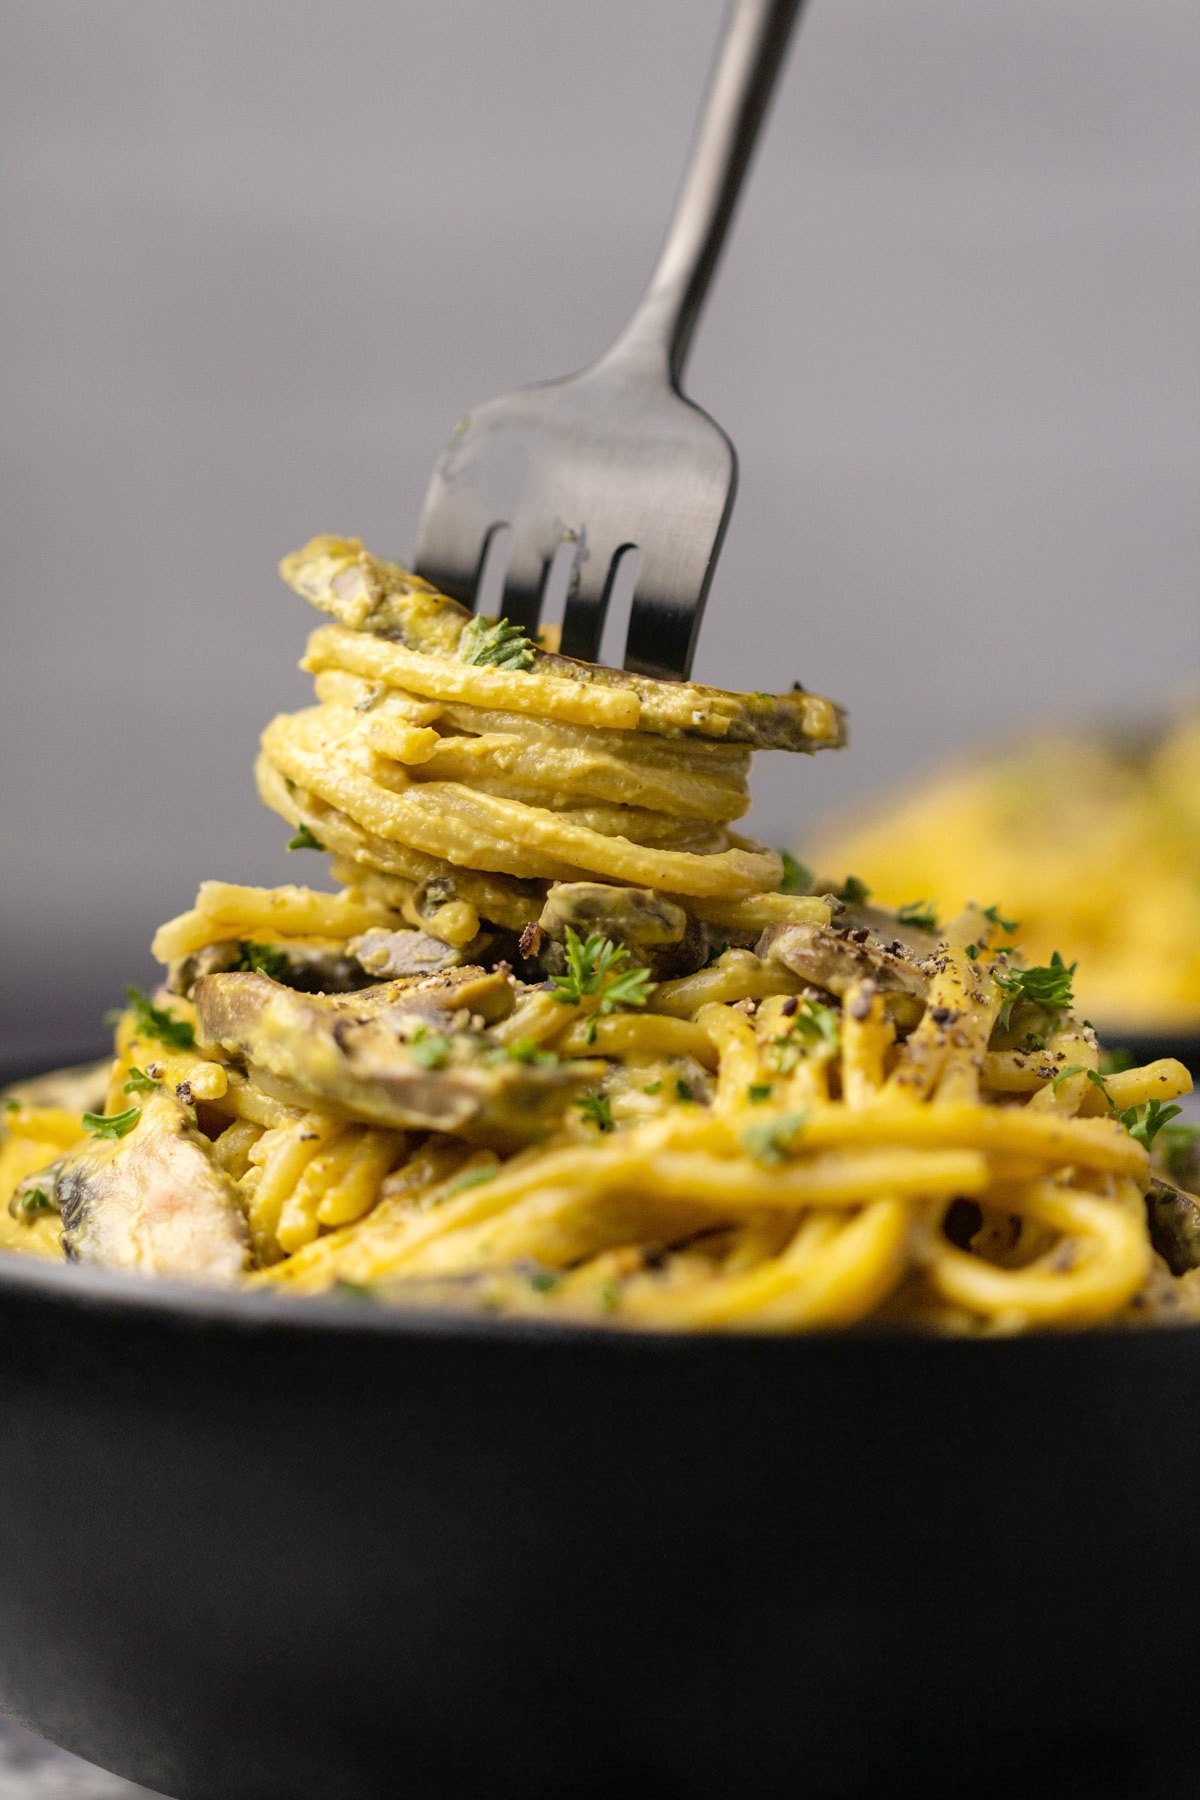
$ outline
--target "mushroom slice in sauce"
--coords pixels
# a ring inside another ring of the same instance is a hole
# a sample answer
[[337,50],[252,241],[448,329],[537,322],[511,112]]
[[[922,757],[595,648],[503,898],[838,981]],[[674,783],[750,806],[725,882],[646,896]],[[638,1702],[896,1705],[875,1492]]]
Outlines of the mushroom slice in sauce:
[[[919,954],[916,944],[896,937],[885,940],[868,926],[849,923],[834,927],[806,923],[769,926],[757,943],[758,956],[781,963],[796,975],[841,998],[854,983],[870,978],[882,994],[907,996],[923,1001],[927,993],[930,975],[927,956]],[[933,938],[928,939],[930,953],[936,948]]]
[[259,1084],[291,1101],[315,1103],[349,1118],[389,1127],[452,1133],[502,1149],[522,1145],[555,1123],[570,1100],[595,1076],[588,1064],[527,1063],[513,1059],[472,1022],[496,1003],[498,980],[512,1009],[512,977],[476,970],[453,970],[427,981],[387,983],[358,996],[335,999],[301,996],[257,975],[206,976],[196,987],[198,1032],[203,1041],[245,1058]]
[[167,1094],[149,1096],[136,1124],[126,1136],[111,1140],[96,1139],[68,1153],[58,1165],[54,1197],[62,1218],[64,1251],[69,1259],[147,1274],[233,1284],[248,1263],[248,1244],[243,1216],[231,1181],[212,1163],[207,1140],[195,1129],[182,1105]]

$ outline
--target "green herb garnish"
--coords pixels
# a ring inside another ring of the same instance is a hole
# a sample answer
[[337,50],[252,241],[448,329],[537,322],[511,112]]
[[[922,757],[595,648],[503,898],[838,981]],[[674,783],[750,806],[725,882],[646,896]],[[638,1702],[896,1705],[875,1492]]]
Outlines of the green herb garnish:
[[8,1209],[11,1217],[28,1220],[55,1209],[51,1196],[41,1186],[32,1188],[18,1188],[12,1197]]
[[135,1106],[117,1115],[108,1115],[85,1112],[82,1116],[82,1125],[95,1137],[105,1139],[122,1138],[132,1130],[140,1118],[140,1109]]
[[21,1103],[18,1099],[9,1097],[5,1102],[5,1110],[11,1113],[21,1111]]
[[462,631],[458,646],[458,659],[467,664],[523,672],[532,668],[536,657],[535,647],[524,630],[502,618],[493,623],[476,614]]
[[592,1094],[582,1096],[577,1103],[584,1119],[594,1123],[601,1132],[608,1132],[615,1129],[610,1099],[603,1095]]
[[978,959],[980,952],[980,946],[976,943],[972,942],[965,945],[965,953],[970,960],[974,961]]
[[1096,1069],[1076,1064],[1065,1067],[1052,1079],[1052,1089],[1056,1093],[1063,1082],[1074,1075],[1085,1074],[1089,1082],[1100,1090],[1111,1109],[1115,1110],[1107,1089],[1104,1074]]
[[621,1297],[619,1285],[614,1281],[609,1281],[602,1286],[599,1293],[600,1304],[605,1311],[613,1312],[619,1308]]
[[688,1103],[694,1100],[694,1091],[691,1083],[685,1079],[680,1077],[675,1080],[675,1098],[682,1103]]
[[135,1066],[130,1068],[128,1080],[124,1083],[123,1092],[127,1093],[143,1093],[157,1090],[160,1084],[157,1080],[149,1076],[142,1070]]
[[1026,1001],[1059,1014],[1068,1011],[1074,1000],[1072,981],[1077,964],[1066,965],[1059,953],[1055,950],[1048,965],[1038,965],[1030,968],[996,972],[994,979],[1006,997],[1000,1009],[999,1022],[1003,1028],[1009,1025],[1014,1007],[1020,1001]]
[[835,890],[835,897],[847,905],[854,906],[864,905],[870,897],[871,890],[861,879],[854,875],[848,875],[840,889]]
[[246,940],[238,940],[239,959],[233,966],[237,970],[258,973],[278,982],[289,970],[289,959],[285,952],[275,946]]
[[741,1143],[749,1155],[764,1165],[775,1166],[785,1161],[793,1145],[793,1141],[805,1125],[807,1116],[803,1111],[781,1114],[778,1118],[747,1128],[741,1135]]
[[133,1014],[135,1035],[155,1037],[172,1049],[194,1049],[195,1035],[193,1025],[183,1020],[175,1019],[166,1009],[155,1006],[143,992],[133,985],[126,988],[126,999]]
[[332,1285],[331,1291],[342,1298],[359,1301],[373,1301],[375,1297],[373,1290],[369,1285],[344,1278],[338,1278]]
[[747,1100],[753,1104],[763,1103],[769,1099],[773,1091],[771,1083],[753,1083],[747,1087]]
[[994,904],[982,909],[982,915],[992,924],[1007,933],[1015,933],[1019,928],[1020,921],[1003,917],[1000,913],[997,905]]
[[562,1277],[558,1272],[546,1270],[537,1270],[529,1276],[529,1284],[533,1291],[539,1293],[548,1293],[560,1284]]
[[779,891],[785,894],[803,894],[811,891],[814,881],[813,872],[785,848],[779,850],[783,871]]
[[497,1164],[477,1166],[461,1174],[446,1188],[446,1197],[452,1196],[493,1179],[497,1173]]
[[787,1032],[778,1036],[768,1048],[771,1061],[779,1073],[786,1074],[795,1068],[802,1055],[809,1049],[819,1049],[825,1057],[837,1054],[840,1044],[840,1018],[838,1013],[818,1001],[803,1000],[792,1018]]
[[497,1046],[487,1051],[482,1059],[485,1066],[493,1067],[510,1061],[518,1064],[549,1067],[558,1065],[559,1058],[555,1052],[541,1048],[532,1038],[520,1038],[505,1046]]
[[296,833],[288,842],[286,847],[290,851],[305,849],[314,850],[320,852],[325,850],[325,845],[316,838],[307,824],[301,824]]
[[940,926],[932,902],[922,900],[906,904],[897,909],[897,922],[928,933],[936,933]]
[[645,1085],[642,1090],[645,1095],[652,1096],[660,1093],[663,1085],[661,1079],[657,1079]]
[[445,1067],[450,1057],[453,1046],[451,1038],[445,1034],[428,1032],[422,1027],[406,1044],[409,1056],[420,1066],[430,1070],[439,1070]]
[[1165,1105],[1157,1099],[1151,1099],[1142,1107],[1130,1107],[1117,1115],[1121,1123],[1133,1138],[1149,1150],[1160,1130],[1181,1114],[1183,1109],[1176,1105]]
[[561,1003],[578,1005],[585,997],[599,996],[598,1015],[610,1014],[620,1007],[643,1007],[658,984],[651,980],[649,970],[640,966],[626,967],[629,956],[628,949],[599,934],[592,933],[583,941],[569,925],[566,931],[567,973],[553,979],[554,998]]

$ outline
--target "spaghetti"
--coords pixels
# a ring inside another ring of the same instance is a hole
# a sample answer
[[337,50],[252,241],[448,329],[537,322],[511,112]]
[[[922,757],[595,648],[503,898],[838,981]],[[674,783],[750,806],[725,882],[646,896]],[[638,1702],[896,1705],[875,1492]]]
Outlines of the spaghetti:
[[947,924],[877,912],[854,887],[811,893],[803,870],[737,833],[754,748],[821,749],[843,741],[837,708],[805,692],[742,696],[572,664],[507,625],[480,620],[352,541],[320,539],[282,565],[291,585],[334,617],[309,642],[318,705],[267,726],[257,773],[261,797],[295,829],[294,846],[329,852],[337,892],[205,882],[192,909],[160,928],[153,945],[168,974],[156,997],[131,996],[96,1111],[44,1104],[33,1086],[12,1092],[0,1158],[5,1244],[157,1273],[236,1282],[279,1294],[364,1293],[390,1301],[669,1330],[798,1331],[880,1319],[938,1331],[1004,1332],[1187,1312],[1193,1284],[1166,1274],[1148,1229],[1149,1143],[1191,1081],[1176,1061],[1106,1075],[1094,1030],[1072,1018],[1072,971],[1060,962],[1025,968],[996,909],[969,907]]

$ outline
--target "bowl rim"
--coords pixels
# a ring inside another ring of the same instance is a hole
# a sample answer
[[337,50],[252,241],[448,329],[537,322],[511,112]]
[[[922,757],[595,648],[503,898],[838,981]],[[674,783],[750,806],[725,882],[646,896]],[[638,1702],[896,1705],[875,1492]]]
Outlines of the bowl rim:
[[773,1357],[812,1357],[822,1352],[944,1358],[1007,1357],[1054,1344],[1057,1356],[1087,1355],[1090,1348],[1124,1346],[1126,1354],[1170,1354],[1167,1344],[1192,1345],[1200,1355],[1200,1320],[1137,1327],[1109,1325],[1067,1332],[1041,1329],[1004,1336],[958,1336],[908,1330],[895,1324],[794,1332],[684,1331],[591,1324],[586,1321],[411,1307],[320,1294],[296,1296],[268,1291],[226,1288],[57,1261],[5,1249],[0,1252],[0,1305],[7,1290],[40,1299],[61,1310],[122,1320],[156,1322],[176,1331],[220,1328],[232,1338],[383,1338],[413,1343],[478,1344],[497,1347],[600,1348],[604,1354],[644,1353],[678,1358],[712,1351]]

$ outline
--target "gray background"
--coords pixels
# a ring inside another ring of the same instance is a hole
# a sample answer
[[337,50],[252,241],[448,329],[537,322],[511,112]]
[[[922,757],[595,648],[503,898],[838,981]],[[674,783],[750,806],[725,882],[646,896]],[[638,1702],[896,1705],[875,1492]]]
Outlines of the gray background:
[[[147,938],[208,873],[261,881],[316,873],[254,799],[249,769],[260,723],[308,692],[293,666],[312,620],[275,579],[275,560],[317,530],[351,531],[393,554],[408,549],[431,460],[452,422],[472,401],[585,362],[615,333],[649,269],[672,197],[720,16],[716,0],[5,0],[0,10],[4,637],[0,700],[4,969],[0,1050],[69,1051],[128,977],[148,976]],[[699,678],[756,688],[799,677],[850,705],[854,751],[800,765],[764,758],[756,822],[770,838],[978,738],[1055,710],[1136,707],[1194,678],[1200,662],[1197,355],[1200,6],[1175,0],[813,0],[692,362],[690,391],[728,427],[743,456],[743,486],[697,659]]]

